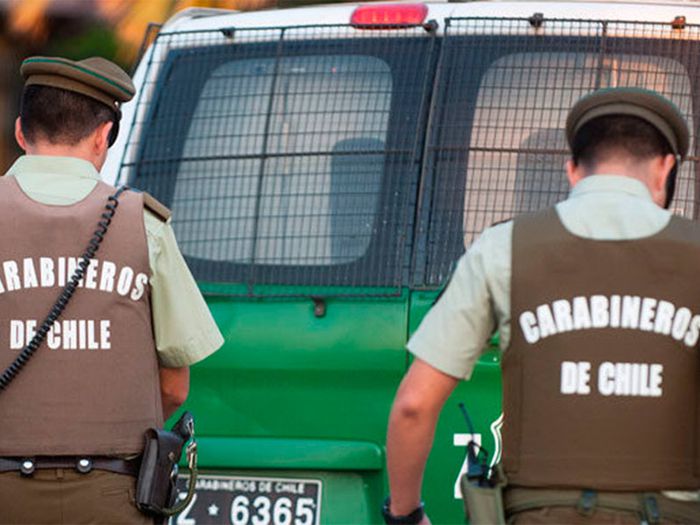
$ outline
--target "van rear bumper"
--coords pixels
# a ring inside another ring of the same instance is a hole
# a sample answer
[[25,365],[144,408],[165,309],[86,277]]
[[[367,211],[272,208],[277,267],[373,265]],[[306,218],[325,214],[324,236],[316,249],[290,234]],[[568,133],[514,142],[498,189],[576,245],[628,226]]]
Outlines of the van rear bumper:
[[[199,525],[214,523],[232,525],[255,524],[297,524],[304,525],[357,523],[362,525],[381,522],[379,509],[386,489],[383,449],[374,443],[358,441],[318,440],[260,438],[203,438],[199,439],[199,459],[200,469],[195,499],[173,523],[191,523],[193,519]],[[181,493],[185,489],[187,474],[178,480]]]

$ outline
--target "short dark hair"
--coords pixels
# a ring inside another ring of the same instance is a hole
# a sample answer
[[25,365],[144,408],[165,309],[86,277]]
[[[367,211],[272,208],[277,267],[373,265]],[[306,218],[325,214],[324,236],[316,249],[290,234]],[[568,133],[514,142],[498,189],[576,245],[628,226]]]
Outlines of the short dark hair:
[[95,131],[99,125],[116,119],[115,113],[104,104],[87,96],[67,90],[41,85],[30,85],[25,87],[22,95],[20,107],[20,118],[22,132],[27,140],[32,143],[39,139],[44,139],[54,144],[62,144],[75,145]]
[[601,162],[611,158],[623,156],[629,159],[640,161],[648,160],[657,156],[663,156],[674,153],[671,146],[665,138],[653,125],[638,117],[627,115],[610,115],[595,118],[583,125],[576,134],[572,142],[572,158],[575,164],[591,169]]

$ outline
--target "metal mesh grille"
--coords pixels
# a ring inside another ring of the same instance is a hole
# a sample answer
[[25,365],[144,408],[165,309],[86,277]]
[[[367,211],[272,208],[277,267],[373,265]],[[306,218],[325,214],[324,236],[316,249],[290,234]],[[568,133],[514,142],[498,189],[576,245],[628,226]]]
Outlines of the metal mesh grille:
[[[543,208],[564,198],[568,191],[563,167],[568,155],[563,129],[567,112],[579,97],[601,86],[638,86],[656,90],[676,102],[695,130],[700,78],[697,25],[675,30],[668,24],[543,19],[534,26],[529,19],[465,18],[447,20],[442,38],[419,28],[385,31],[357,31],[344,25],[160,34],[145,59],[148,69],[122,164],[133,184],[150,192],[173,209],[176,234],[195,276],[201,281],[229,285],[224,293],[252,295],[339,294],[397,294],[403,285],[434,288],[445,282],[455,261],[483,228],[522,212]],[[691,156],[681,171],[672,210],[693,219],[698,215],[695,139],[691,136]]]
[[[418,284],[434,286],[446,279],[454,262],[478,233],[488,226],[522,212],[540,209],[565,198],[568,188],[564,168],[568,153],[563,128],[568,111],[578,98],[597,88],[615,86],[637,86],[656,90],[674,101],[691,123],[695,122],[698,56],[698,26],[675,31],[669,24],[574,20],[546,20],[536,29],[528,19],[504,19],[466,18],[449,20],[438,73],[440,87],[431,120],[424,185],[429,202],[422,229],[426,230],[425,272],[417,274]],[[679,182],[672,207],[675,212],[693,219],[697,214],[696,157],[692,156],[679,173]],[[695,151],[695,141],[691,139],[691,156]]]
[[[305,285],[304,294],[323,293],[326,287],[348,287],[344,294],[362,293],[356,287],[375,287],[374,293],[397,294],[408,279],[413,212],[424,126],[423,112],[433,38],[420,28],[400,30],[403,39],[390,38],[383,32],[353,32],[347,27],[316,26],[301,28],[209,31],[158,35],[148,59],[147,84],[137,105],[137,119],[129,139],[123,167],[131,171],[131,183],[150,192],[174,210],[173,224],[182,250],[196,277],[202,281],[240,285],[226,293],[295,295]],[[266,285],[288,285],[289,290],[271,289]]]

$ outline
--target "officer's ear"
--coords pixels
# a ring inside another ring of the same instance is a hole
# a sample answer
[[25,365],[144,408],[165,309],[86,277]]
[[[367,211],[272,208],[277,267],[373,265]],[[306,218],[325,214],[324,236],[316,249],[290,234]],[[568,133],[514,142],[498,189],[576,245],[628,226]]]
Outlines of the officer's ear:
[[675,183],[675,175],[674,168],[676,168],[677,159],[675,155],[671,154],[659,156],[651,160],[649,178],[647,185],[652,195],[653,200],[660,206],[667,208],[670,203],[675,184],[668,183]]
[[95,151],[97,153],[101,153],[107,150],[109,146],[110,142],[110,134],[114,123],[110,120],[99,125],[93,134]]
[[27,141],[22,130],[20,117],[17,117],[15,121],[15,138],[17,143],[23,151],[27,152]]
[[668,154],[663,157],[663,167],[662,169],[666,176],[665,179],[672,176],[674,168],[678,169],[677,168],[680,163],[680,157],[673,154]]
[[575,163],[573,159],[569,159],[566,163],[566,171],[567,177],[571,187],[572,188],[582,179],[584,178],[586,174],[584,168],[579,164]]

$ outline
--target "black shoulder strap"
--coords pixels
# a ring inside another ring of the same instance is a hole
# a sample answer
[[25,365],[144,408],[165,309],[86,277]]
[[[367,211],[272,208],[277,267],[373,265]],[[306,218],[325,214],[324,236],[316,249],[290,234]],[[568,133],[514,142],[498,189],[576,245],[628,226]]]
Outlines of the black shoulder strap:
[[98,226],[89,242],[73,275],[67,283],[47,316],[31,340],[23,349],[11,365],[7,367],[0,377],[0,390],[4,390],[22,369],[40,346],[53,325],[63,312],[72,297],[90,262],[100,245],[116,212],[119,202],[120,195],[129,188],[123,185],[112,195],[108,197],[108,201],[98,223]]

